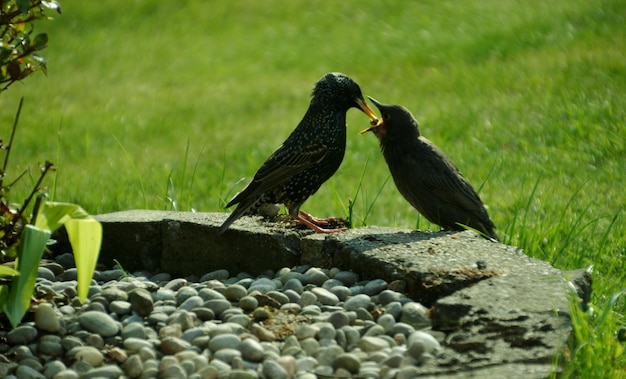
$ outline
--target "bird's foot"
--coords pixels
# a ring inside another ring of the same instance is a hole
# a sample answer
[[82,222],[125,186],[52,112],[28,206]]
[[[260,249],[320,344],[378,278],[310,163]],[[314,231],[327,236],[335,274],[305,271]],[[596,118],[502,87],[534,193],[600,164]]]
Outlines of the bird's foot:
[[327,226],[332,223],[336,223],[338,221],[337,219],[333,217],[323,218],[317,218],[303,211],[299,211],[299,218],[297,219],[304,219],[318,226]]
[[314,217],[306,212],[300,211],[298,216],[295,219],[296,225],[304,225],[313,230],[314,232],[326,234],[342,232],[347,230],[347,228],[340,228],[326,229],[321,226],[327,226],[332,223],[338,221],[334,218],[326,218],[322,219]]

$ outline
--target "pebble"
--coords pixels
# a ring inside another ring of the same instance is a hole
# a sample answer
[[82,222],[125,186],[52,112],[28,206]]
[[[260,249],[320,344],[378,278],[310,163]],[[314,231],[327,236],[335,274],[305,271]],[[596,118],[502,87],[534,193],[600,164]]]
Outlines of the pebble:
[[111,318],[108,314],[100,312],[94,311],[88,311],[78,316],[78,321],[82,327],[86,330],[91,332],[98,333],[104,337],[109,337],[117,334],[119,330],[119,326],[116,321]]
[[89,289],[89,300],[83,305],[76,298],[76,269],[54,262],[40,269],[36,292],[51,301],[34,306],[34,318],[3,335],[13,375],[19,378],[73,379],[78,378],[173,378],[214,379],[219,377],[240,378],[287,378],[312,379],[319,376],[378,378],[411,377],[416,370],[404,367],[435,362],[441,350],[440,341],[446,340],[444,333],[422,330],[430,326],[427,310],[397,290],[398,285],[378,279],[360,282],[357,274],[347,271],[301,266],[266,272],[255,278],[243,272],[231,278],[227,270],[216,270],[202,276],[199,281],[173,277],[166,273],[125,275],[120,269],[97,271]]
[[34,319],[37,329],[50,333],[54,333],[58,332],[61,327],[60,318],[57,313],[56,313],[52,304],[47,303],[43,303],[38,305],[35,311]]

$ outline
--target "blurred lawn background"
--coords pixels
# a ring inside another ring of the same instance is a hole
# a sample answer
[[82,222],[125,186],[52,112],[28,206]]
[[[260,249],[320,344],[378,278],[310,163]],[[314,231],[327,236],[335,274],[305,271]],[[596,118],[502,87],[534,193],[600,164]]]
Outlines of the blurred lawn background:
[[[601,325],[589,318],[593,342],[619,350],[614,337],[626,311],[623,297],[611,304],[608,299],[625,287],[626,222],[624,215],[626,176],[626,4],[623,0],[513,1],[504,0],[434,1],[322,1],[304,2],[264,1],[168,2],[115,0],[91,2],[62,1],[63,14],[36,26],[49,34],[49,47],[41,53],[48,59],[48,76],[39,73],[1,94],[3,136],[6,141],[20,96],[26,96],[8,177],[50,159],[58,166],[54,200],[76,202],[93,214],[138,208],[172,209],[172,197],[178,210],[221,211],[225,201],[242,189],[262,162],[284,141],[306,111],[313,84],[327,71],[341,71],[358,81],[365,95],[408,107],[420,121],[423,134],[442,148],[480,192],[504,241],[522,247],[531,255],[565,269],[594,266],[594,305],[601,310],[616,310],[610,323]],[[374,136],[357,134],[368,125],[366,116],[354,109],[348,112],[348,144],[345,160],[336,175],[302,207],[316,216],[346,216],[349,199],[356,199],[354,215],[357,226],[364,224],[438,229],[423,221],[396,191],[388,172]],[[624,375],[624,356],[607,360],[597,348],[572,352],[574,368],[585,370],[579,354],[598,354],[588,365],[603,365],[606,373]],[[31,187],[27,179],[12,189],[15,201]]]

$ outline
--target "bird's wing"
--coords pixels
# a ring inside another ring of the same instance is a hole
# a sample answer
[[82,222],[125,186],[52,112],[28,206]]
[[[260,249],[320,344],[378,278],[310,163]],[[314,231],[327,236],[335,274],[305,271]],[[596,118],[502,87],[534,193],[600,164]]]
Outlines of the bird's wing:
[[327,153],[327,145],[319,143],[302,147],[287,147],[283,144],[264,162],[255,175],[251,183],[241,192],[230,201],[227,207],[240,202],[247,198],[255,198],[267,191],[283,184],[296,175],[318,163],[324,158]]
[[[478,214],[483,214],[485,211],[481,199],[467,179],[461,173],[451,160],[447,157],[443,151],[427,139],[421,138],[427,148],[432,151],[432,156],[438,156],[437,165],[424,165],[422,154],[410,155],[410,159],[413,160],[414,167],[423,167],[427,172],[419,175],[419,179],[428,190],[435,196],[447,203],[451,204],[455,204],[468,211]],[[415,162],[418,160],[423,160],[420,162]]]

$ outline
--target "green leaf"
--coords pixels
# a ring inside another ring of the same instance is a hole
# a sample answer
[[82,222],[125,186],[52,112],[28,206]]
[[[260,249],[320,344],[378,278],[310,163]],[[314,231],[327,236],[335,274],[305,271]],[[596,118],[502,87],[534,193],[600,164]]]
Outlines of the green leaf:
[[34,289],[39,265],[44,249],[51,234],[49,230],[44,230],[31,225],[26,225],[23,232],[21,242],[19,246],[18,259],[16,259],[16,268],[19,273],[14,279],[11,284],[8,297],[3,305],[3,309],[13,327],[17,326],[28,309],[30,305],[31,298]]
[[36,219],[35,225],[39,228],[50,230],[51,232],[55,231],[69,219],[86,219],[90,218],[86,211],[76,204],[57,202],[43,202]]
[[16,0],[16,3],[20,12],[26,14],[30,9],[30,0]]
[[46,48],[47,46],[48,41],[48,37],[46,33],[41,33],[36,36],[35,37],[31,44],[31,47],[35,50],[40,50]]
[[0,277],[9,276],[15,276],[19,274],[17,271],[10,267],[2,265],[0,265]]
[[84,219],[71,219],[65,222],[65,226],[74,254],[77,271],[78,289],[78,295],[81,302],[84,302],[87,296],[89,287],[98,258],[102,237],[102,226],[98,221],[92,218],[86,218]]

